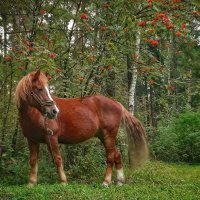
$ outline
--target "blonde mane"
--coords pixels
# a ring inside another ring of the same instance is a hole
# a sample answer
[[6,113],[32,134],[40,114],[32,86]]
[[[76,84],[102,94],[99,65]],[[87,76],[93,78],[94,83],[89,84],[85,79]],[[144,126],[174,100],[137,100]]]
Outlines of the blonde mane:
[[[19,82],[16,88],[15,95],[15,101],[18,108],[22,107],[21,106],[22,101],[25,102],[27,101],[27,98],[30,93],[30,90],[32,85],[32,81],[31,81],[34,76],[34,74],[37,72],[33,72],[23,77]],[[45,75],[41,72],[38,78],[42,84],[47,85],[47,79]]]

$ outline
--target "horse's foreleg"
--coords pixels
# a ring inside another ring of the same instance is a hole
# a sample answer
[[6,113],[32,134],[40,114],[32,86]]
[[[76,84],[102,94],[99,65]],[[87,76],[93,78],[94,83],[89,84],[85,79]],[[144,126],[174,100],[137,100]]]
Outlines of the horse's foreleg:
[[39,143],[34,142],[30,140],[28,140],[29,147],[30,153],[30,157],[29,161],[31,168],[29,179],[29,184],[27,185],[32,186],[33,186],[37,183],[37,179],[38,165],[38,159],[39,147]]
[[55,163],[57,167],[58,173],[60,177],[61,182],[62,184],[66,184],[67,183],[67,179],[63,168],[62,158],[59,150],[59,146],[57,137],[53,136],[47,136],[47,138],[46,139],[49,150],[51,152],[53,160]]

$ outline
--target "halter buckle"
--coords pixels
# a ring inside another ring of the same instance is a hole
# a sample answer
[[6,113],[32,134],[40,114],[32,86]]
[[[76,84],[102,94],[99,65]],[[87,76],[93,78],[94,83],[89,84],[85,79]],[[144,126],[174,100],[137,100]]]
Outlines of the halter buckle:
[[47,134],[47,135],[52,136],[53,135],[53,131],[49,128],[46,128]]

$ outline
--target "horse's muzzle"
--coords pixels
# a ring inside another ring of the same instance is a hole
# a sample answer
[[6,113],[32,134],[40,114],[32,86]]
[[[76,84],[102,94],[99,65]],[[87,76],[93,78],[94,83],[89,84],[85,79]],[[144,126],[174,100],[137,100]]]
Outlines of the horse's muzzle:
[[45,116],[50,119],[54,119],[58,117],[57,116],[59,112],[59,110],[56,105],[52,106],[46,107],[44,109],[44,116]]

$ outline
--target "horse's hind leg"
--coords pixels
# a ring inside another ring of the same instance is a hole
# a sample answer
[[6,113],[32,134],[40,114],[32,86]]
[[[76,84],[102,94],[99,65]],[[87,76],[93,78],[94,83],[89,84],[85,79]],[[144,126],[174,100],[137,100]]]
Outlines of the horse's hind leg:
[[27,185],[32,186],[33,186],[37,183],[37,179],[38,165],[38,159],[39,147],[39,143],[34,142],[30,140],[28,140],[29,147],[30,153],[30,157],[29,161],[31,168],[29,179],[29,184]]
[[122,185],[125,181],[125,179],[122,165],[121,156],[121,155],[118,149],[116,147],[115,152],[115,164],[117,172],[117,183],[118,185]]
[[106,150],[106,161],[107,167],[106,165],[106,170],[103,183],[103,186],[107,186],[111,184],[112,175],[112,171],[114,162],[115,151],[114,153],[115,144],[114,139],[110,138],[106,138],[104,141],[104,145]]
[[99,135],[99,139],[101,140],[104,145],[106,152],[106,157],[107,159],[106,164],[107,162],[106,170],[103,183],[104,186],[107,186],[111,184],[112,174],[113,165],[115,164],[117,172],[117,181],[118,185],[122,185],[124,183],[125,179],[123,170],[122,166],[121,155],[116,146],[116,137],[118,130],[109,131],[104,130],[103,133],[103,135]]
[[67,179],[63,168],[62,158],[59,150],[58,140],[57,137],[51,136],[47,136],[46,140],[47,142],[48,148],[57,167],[58,173],[60,177],[61,182],[62,184],[66,184],[67,183]]
[[106,162],[107,164],[104,178],[103,185],[104,186],[108,187],[111,183],[112,178],[112,174],[113,166],[115,162],[116,148],[116,131],[110,131],[104,130],[103,133],[104,134],[100,137],[99,137],[102,142],[104,145],[106,152]]

